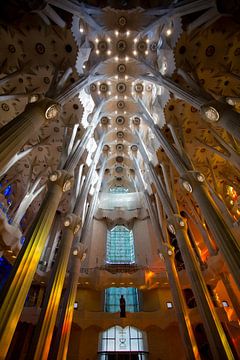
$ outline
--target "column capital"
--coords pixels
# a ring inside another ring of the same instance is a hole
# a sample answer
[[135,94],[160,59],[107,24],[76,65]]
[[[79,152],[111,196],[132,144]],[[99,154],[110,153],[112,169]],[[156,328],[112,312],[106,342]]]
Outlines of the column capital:
[[163,243],[161,247],[161,249],[159,253],[160,257],[164,259],[165,261],[166,257],[174,259],[175,248],[168,243]]
[[69,213],[71,214],[67,214],[63,221],[64,227],[69,229],[73,232],[74,236],[80,230],[82,223],[81,218],[75,214],[73,213]]
[[43,98],[36,102],[30,103],[27,105],[25,111],[28,110],[33,109],[36,111],[42,111],[44,112],[44,116],[47,121],[56,118],[58,114],[59,114],[61,110],[61,106],[55,101],[49,98]]
[[167,221],[168,223],[168,228],[171,233],[175,235],[177,230],[179,230],[186,229],[187,221],[182,217],[178,214],[173,214],[173,215],[169,217]]
[[214,100],[211,101],[201,106],[200,111],[201,114],[205,120],[211,123],[213,123],[218,122],[221,118],[221,117],[226,110],[234,110],[231,108],[233,107],[228,104],[224,103]]
[[69,191],[72,187],[74,181],[74,177],[68,172],[65,170],[56,170],[50,174],[49,178],[50,182],[56,183],[57,185],[61,187],[63,192],[65,192]]
[[196,184],[199,185],[204,184],[205,182],[205,177],[201,172],[193,170],[187,170],[181,177],[180,179],[181,183],[185,190],[186,190],[191,193],[193,192],[193,188]]
[[72,254],[75,258],[76,256],[82,263],[85,260],[86,256],[87,250],[86,246],[82,243],[80,243],[76,244],[73,248]]

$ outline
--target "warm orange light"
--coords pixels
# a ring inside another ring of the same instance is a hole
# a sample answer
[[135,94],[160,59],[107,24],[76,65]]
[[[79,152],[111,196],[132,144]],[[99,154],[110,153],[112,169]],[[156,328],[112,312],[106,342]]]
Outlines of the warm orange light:
[[145,274],[145,281],[148,282],[152,279],[155,274],[154,272],[150,271],[146,271]]

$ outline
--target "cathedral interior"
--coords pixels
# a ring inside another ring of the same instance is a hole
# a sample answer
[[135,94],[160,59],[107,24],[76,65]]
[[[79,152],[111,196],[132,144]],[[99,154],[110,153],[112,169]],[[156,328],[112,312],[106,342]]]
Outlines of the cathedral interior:
[[0,4],[0,343],[0,360],[185,360],[231,360],[240,358],[240,115],[240,1],[236,0],[88,0],[9,0]]

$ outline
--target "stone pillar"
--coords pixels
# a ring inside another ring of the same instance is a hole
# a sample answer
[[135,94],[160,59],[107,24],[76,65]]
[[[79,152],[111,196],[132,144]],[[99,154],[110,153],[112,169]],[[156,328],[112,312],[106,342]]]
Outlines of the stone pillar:
[[168,220],[170,231],[175,234],[178,242],[179,249],[180,249],[185,266],[191,285],[204,326],[213,356],[215,360],[235,360],[233,355],[220,321],[215,310],[211,297],[209,293],[201,271],[192,248],[189,238],[188,239],[186,224],[182,217],[176,215]]
[[146,76],[144,75],[140,77],[144,80],[150,81],[164,87],[174,94],[177,97],[185,101],[193,106],[199,110],[204,119],[212,124],[216,123],[220,126],[227,130],[230,134],[240,141],[240,114],[234,110],[232,106],[215,100],[209,101],[209,98],[205,96],[205,97],[198,96],[193,94],[171,79],[165,76],[163,76],[157,71],[149,66],[148,67],[149,69],[154,76]]
[[51,182],[47,194],[40,208],[37,216],[26,236],[26,239],[15,263],[10,276],[1,294],[0,305],[1,303],[0,312],[0,358],[1,360],[5,359],[9,346],[23,308],[25,300],[33,279],[40,257],[48,237],[54,218],[58,206],[63,193],[71,189],[72,179],[65,171],[55,171],[50,177]]
[[[100,120],[100,113],[104,102],[100,102],[100,103],[96,109],[91,124],[87,129],[81,139],[81,140],[76,141],[71,154],[65,163],[63,168],[67,171],[71,173],[74,171],[78,163],[86,148],[87,143],[92,136],[96,127],[98,124]],[[99,141],[99,144],[102,143],[104,137],[104,133],[102,137]],[[105,134],[105,128],[104,130],[103,128],[104,132]]]
[[53,268],[47,288],[42,310],[40,316],[34,335],[28,358],[34,360],[47,359],[49,352],[54,329],[55,324],[63,287],[70,253],[74,236],[80,229],[80,219],[74,214],[69,214],[64,221],[65,228],[63,234],[56,261]]
[[[154,228],[156,236],[159,240],[159,245],[161,253],[164,258],[169,281],[177,316],[179,328],[185,350],[186,358],[188,360],[200,359],[200,357],[188,313],[188,311],[184,297],[182,292],[180,283],[174,260],[174,248],[169,244],[168,240],[164,242],[164,238],[162,234],[162,231],[156,218],[147,191],[143,189],[146,205],[149,212],[150,218]],[[136,160],[134,159],[136,170],[137,175],[142,188],[144,188],[141,177],[140,173],[140,169],[138,165]]]
[[240,141],[240,114],[235,111],[234,111],[233,107],[225,103],[221,103],[215,100],[201,106],[200,111],[203,118],[209,122],[214,125],[215,124],[224,128],[225,129],[233,136],[239,141]]
[[79,215],[82,216],[82,214],[85,203],[91,184],[94,173],[95,170],[100,158],[102,150],[103,143],[105,135],[105,132],[104,132],[98,143],[97,149],[96,149],[94,157],[83,184],[82,187],[81,191],[77,197],[74,209],[74,213]]
[[233,308],[235,311],[240,321],[240,305],[239,300],[234,291],[230,282],[229,278],[229,274],[222,272],[221,274],[220,272],[220,277],[223,283],[231,301]]
[[[95,192],[90,205],[88,211],[81,233],[78,240],[81,239],[81,243],[78,243],[76,247],[73,251],[73,255],[75,255],[72,265],[72,269],[67,290],[65,296],[64,300],[64,304],[60,321],[58,328],[58,333],[56,342],[54,346],[53,360],[61,360],[66,359],[68,348],[69,339],[72,322],[74,303],[76,295],[78,278],[80,269],[80,262],[79,258],[83,259],[82,255],[84,247],[82,240],[84,240],[86,234],[89,228],[90,222],[92,221],[95,209],[97,204],[98,196],[102,181],[103,174],[104,174],[107,157],[105,156],[99,173],[99,177],[98,181],[96,185]],[[107,152],[104,154],[107,155]]]
[[36,308],[40,309],[41,308],[41,304],[42,304],[45,292],[45,288],[41,286],[39,290],[38,296],[37,297]]
[[174,248],[167,244],[165,244],[165,250],[163,254],[164,258],[170,286],[175,308],[176,313],[178,321],[180,331],[184,345],[186,355],[186,359],[201,359],[198,350],[192,327],[188,313],[188,311],[184,297],[182,291],[179,279],[174,260]]
[[213,304],[198,263],[189,238],[187,232],[187,228],[186,223],[180,215],[173,212],[173,207],[158,178],[152,165],[149,161],[147,153],[144,150],[139,133],[138,136],[141,154],[143,155],[144,162],[148,168],[168,218],[168,226],[170,231],[176,236],[178,243],[191,284],[203,322],[209,341],[214,358],[215,359],[234,359],[229,345],[226,338]]
[[204,175],[196,171],[193,166],[189,169],[180,154],[169,142],[162,131],[154,122],[150,114],[144,105],[142,104],[142,108],[144,112],[144,116],[143,117],[152,130],[166,154],[178,172],[183,186],[188,192],[192,193],[202,212],[218,246],[223,255],[228,266],[238,286],[240,286],[239,277],[240,279],[240,249],[238,243],[225,222],[221,214],[206,188]]
[[19,151],[26,142],[38,132],[39,128],[46,124],[49,120],[50,121],[57,116],[60,110],[59,106],[53,100],[45,99],[39,102],[27,105],[26,109],[19,115],[14,119],[0,129],[0,169],[4,168]]
[[73,253],[71,261],[71,268],[67,286],[64,298],[62,311],[60,317],[56,339],[54,346],[54,348],[52,360],[66,360],[71,329],[74,309],[74,304],[76,297],[78,280],[79,278],[81,262],[85,259],[85,252],[83,244],[79,244],[73,249]]

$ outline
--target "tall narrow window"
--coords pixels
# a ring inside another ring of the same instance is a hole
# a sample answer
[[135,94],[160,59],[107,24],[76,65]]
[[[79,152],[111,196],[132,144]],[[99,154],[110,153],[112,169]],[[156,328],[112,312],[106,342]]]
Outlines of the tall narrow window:
[[135,262],[134,242],[133,233],[124,226],[120,225],[116,225],[112,230],[108,231],[107,236],[107,248],[106,261],[111,264],[130,264]]
[[105,311],[108,312],[118,312],[120,311],[119,302],[121,295],[123,295],[125,299],[126,303],[126,311],[129,312],[138,312],[139,310],[139,303],[138,290],[135,288],[130,288],[132,287],[126,288],[119,288],[113,287],[111,288],[107,288],[105,291]]

